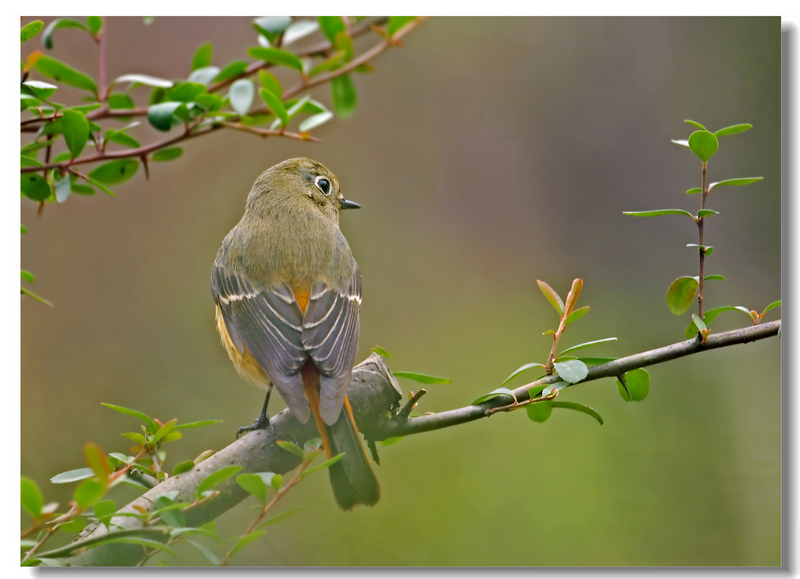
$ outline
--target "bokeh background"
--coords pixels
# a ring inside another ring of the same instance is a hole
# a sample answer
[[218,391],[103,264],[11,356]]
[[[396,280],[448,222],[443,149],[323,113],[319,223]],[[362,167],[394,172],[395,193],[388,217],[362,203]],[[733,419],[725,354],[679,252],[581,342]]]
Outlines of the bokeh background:
[[[360,107],[352,119],[333,121],[319,130],[320,145],[222,131],[188,143],[180,161],[152,165],[149,182],[142,172],[115,190],[119,196],[73,197],[37,218],[34,204],[22,201],[22,265],[38,275],[33,290],[53,301],[55,308],[22,299],[22,472],[40,482],[48,498],[66,503],[71,490],[47,482],[57,472],[82,466],[81,444],[92,440],[108,451],[126,451],[130,444],[119,433],[136,428],[135,421],[99,406],[107,401],[184,422],[217,417],[225,423],[189,433],[169,454],[172,464],[230,444],[237,426],[250,423],[260,408],[262,393],[239,380],[217,339],[208,276],[219,242],[240,217],[251,183],[262,170],[290,156],[311,156],[332,169],[361,210],[345,214],[341,224],[363,271],[360,359],[377,343],[391,352],[390,368],[448,376],[453,384],[430,387],[418,410],[425,412],[459,407],[497,386],[522,363],[545,360],[556,316],[535,285],[543,278],[564,295],[575,276],[585,281],[581,303],[592,311],[567,331],[564,346],[611,336],[619,340],[586,353],[621,356],[681,340],[689,315],[677,319],[666,309],[665,290],[678,275],[696,275],[695,226],[680,216],[636,220],[622,211],[675,207],[696,210],[700,199],[683,192],[700,184],[699,162],[669,139],[689,136],[686,118],[717,128],[750,121],[753,131],[726,139],[710,164],[710,179],[763,175],[761,184],[714,191],[708,205],[721,213],[707,222],[710,272],[727,275],[727,281],[708,283],[707,304],[762,308],[780,296],[780,19],[772,18],[474,18],[432,18],[375,61],[375,72],[355,77]],[[773,339],[652,366],[650,396],[642,403],[624,403],[611,379],[568,389],[563,397],[591,405],[604,416],[605,426],[575,412],[557,411],[545,424],[533,424],[523,411],[406,439],[381,452],[382,499],[376,507],[343,514],[334,504],[326,475],[311,477],[285,500],[284,509],[301,504],[302,510],[233,559],[239,565],[579,565],[779,565],[781,561],[781,484],[780,341]],[[185,79],[196,46],[211,40],[217,66],[242,57],[256,39],[250,18],[158,18],[148,26],[139,17],[107,19],[109,78],[131,72]],[[96,48],[86,36],[69,28],[56,33],[54,56],[96,75]],[[253,515],[244,505],[217,521],[222,536],[241,534]],[[745,316],[719,317],[716,330],[746,325]],[[206,561],[186,547],[179,563],[203,565]],[[134,496],[124,488],[114,498],[121,504]],[[313,93],[329,104],[327,87]],[[145,126],[140,138],[157,137]]]

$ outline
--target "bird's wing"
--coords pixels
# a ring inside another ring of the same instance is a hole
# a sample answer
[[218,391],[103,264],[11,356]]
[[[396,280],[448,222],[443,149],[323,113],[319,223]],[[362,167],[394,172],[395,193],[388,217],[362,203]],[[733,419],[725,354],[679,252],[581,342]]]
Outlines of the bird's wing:
[[341,410],[355,359],[358,342],[361,298],[361,278],[357,265],[344,288],[337,290],[320,281],[314,283],[311,288],[308,303],[302,323],[302,343],[304,350],[308,352],[320,373],[320,413],[325,423],[331,425],[336,421]]
[[243,354],[245,347],[267,373],[296,418],[303,423],[309,419],[309,406],[303,390],[303,384],[300,369],[308,358],[302,339],[303,327],[303,313],[290,287],[286,283],[266,289],[251,280],[245,273],[227,268],[217,261],[212,271],[212,295],[221,309],[226,328],[236,348]]

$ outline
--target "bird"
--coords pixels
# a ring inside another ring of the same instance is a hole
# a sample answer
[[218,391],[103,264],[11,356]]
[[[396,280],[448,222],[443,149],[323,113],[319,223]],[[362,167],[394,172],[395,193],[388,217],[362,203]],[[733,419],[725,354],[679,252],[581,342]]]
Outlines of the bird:
[[347,511],[360,504],[373,506],[381,496],[379,484],[360,439],[347,393],[358,345],[361,298],[361,274],[349,245],[339,227],[339,210],[359,208],[359,204],[344,198],[337,177],[322,164],[307,158],[292,158],[279,163],[264,171],[255,181],[246,200],[243,217],[224,238],[215,257],[211,275],[212,295],[216,305],[216,324],[222,343],[240,376],[267,391],[263,407],[253,425],[240,428],[236,435],[265,427],[274,436],[267,409],[273,384],[296,419],[305,424],[312,415],[328,459],[344,452],[343,458],[328,467],[334,497],[339,507]]

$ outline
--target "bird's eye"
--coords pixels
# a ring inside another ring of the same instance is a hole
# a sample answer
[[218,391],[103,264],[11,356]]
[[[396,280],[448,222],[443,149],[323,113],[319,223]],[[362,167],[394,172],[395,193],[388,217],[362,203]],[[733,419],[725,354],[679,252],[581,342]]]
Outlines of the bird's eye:
[[330,183],[328,179],[319,175],[315,180],[315,185],[327,196],[330,192]]

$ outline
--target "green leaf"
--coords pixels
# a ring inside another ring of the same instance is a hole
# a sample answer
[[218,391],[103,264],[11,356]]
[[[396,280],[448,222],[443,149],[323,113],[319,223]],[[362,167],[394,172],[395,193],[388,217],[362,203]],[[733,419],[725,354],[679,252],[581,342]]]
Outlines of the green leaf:
[[526,411],[528,418],[532,421],[540,423],[544,422],[549,418],[552,413],[553,406],[552,401],[544,401],[529,404],[525,406]]
[[237,484],[256,499],[263,504],[265,504],[268,490],[267,484],[259,473],[247,473],[239,475],[236,479]]
[[93,511],[96,517],[108,527],[108,522],[115,513],[117,509],[115,501],[111,499],[104,499],[95,504]]
[[292,18],[285,16],[268,16],[255,19],[253,23],[256,30],[266,38],[271,44],[274,43],[278,36],[285,31],[292,22]]
[[47,300],[27,289],[23,287],[21,290],[21,294],[29,297],[44,304],[52,307],[54,305]]
[[35,97],[41,100],[47,100],[55,92],[58,87],[55,85],[41,81],[35,80],[28,80],[21,84],[22,91]]
[[551,403],[552,407],[557,408],[565,408],[581,412],[590,416],[596,420],[601,426],[604,423],[602,418],[597,411],[590,406],[570,401],[553,400]]
[[212,489],[222,482],[234,476],[242,470],[242,467],[237,465],[232,465],[223,468],[218,471],[211,474],[202,481],[198,486],[196,493],[197,496],[201,496],[205,491]]
[[106,140],[114,142],[130,148],[138,148],[142,145],[136,139],[125,133],[120,131],[115,131],[111,129],[106,132]]
[[282,94],[282,85],[275,75],[266,70],[259,70],[258,75],[261,86],[280,98]]
[[156,540],[132,536],[124,536],[116,537],[112,534],[109,534],[107,538],[102,539],[92,545],[94,547],[102,544],[115,543],[133,544],[157,550],[164,551],[175,557],[174,551],[166,545]]
[[319,28],[319,22],[312,20],[296,20],[285,29],[283,36],[283,46],[286,46],[317,31]]
[[262,99],[270,109],[280,120],[284,128],[288,126],[290,120],[287,112],[279,97],[268,89],[262,87],[259,90],[259,94]]
[[564,312],[564,305],[562,300],[555,290],[545,282],[537,279],[537,283],[543,295],[554,307],[560,316],[562,316]]
[[392,357],[391,352],[390,354],[387,350],[377,345],[370,350],[373,352],[378,354],[379,356],[387,358]]
[[181,122],[181,108],[184,115],[188,112],[184,103],[172,101],[168,101],[152,105],[149,107],[147,115],[148,120],[153,127],[164,132],[169,131],[173,125]]
[[74,534],[82,532],[85,528],[87,524],[85,519],[82,517],[76,517],[75,519],[69,520],[61,524],[56,525],[56,529],[69,533]]
[[670,311],[675,315],[681,315],[687,311],[691,307],[696,295],[699,283],[696,278],[688,276],[684,276],[677,279],[670,285],[667,295],[667,304]]
[[172,81],[148,75],[138,74],[125,74],[115,79],[111,84],[111,86],[122,83],[127,82],[162,88],[171,88],[174,84]]
[[331,84],[331,94],[334,110],[339,118],[349,118],[356,110],[358,101],[356,88],[349,74],[345,74],[334,78]]
[[690,149],[694,152],[696,156],[704,162],[708,161],[716,152],[719,146],[717,138],[714,134],[706,130],[700,130],[691,134],[688,141]]
[[110,109],[130,109],[134,108],[135,104],[133,100],[127,94],[121,93],[111,93],[108,97],[107,103]]
[[665,215],[677,214],[689,216],[694,222],[694,215],[687,211],[680,209],[664,209],[660,210],[638,211],[627,211],[622,214],[627,215],[641,217],[651,217]]
[[252,82],[248,79],[239,79],[231,85],[228,96],[232,107],[240,116],[245,116],[249,110],[252,104],[254,96],[254,88]]
[[410,379],[425,384],[445,384],[452,383],[452,380],[442,377],[413,372],[408,372],[400,371],[398,372],[393,372],[393,376]]
[[705,330],[707,331],[707,327],[703,320],[696,314],[692,314],[692,322],[697,330],[701,332]]
[[65,203],[71,192],[71,176],[68,174],[63,175],[59,180],[55,175],[58,172],[54,172],[54,178],[53,186],[55,193],[56,199],[58,203]]
[[65,140],[73,159],[78,157],[82,151],[87,141],[89,134],[89,125],[86,117],[82,114],[73,110],[65,110],[62,115],[62,128]]
[[[711,274],[704,277],[705,281],[709,280],[713,280],[724,281],[725,279],[726,278],[722,275],[718,274]],[[707,256],[709,253],[711,252],[707,252]]]
[[569,352],[571,352],[591,346],[596,344],[608,342],[617,340],[617,337],[608,337],[610,338],[601,339],[593,341],[583,343],[573,346],[562,351],[559,357]]
[[202,555],[215,567],[220,565],[220,561],[218,557],[209,549],[204,545],[196,541],[187,538],[186,541],[190,544]]
[[617,358],[611,357],[586,357],[582,356],[578,358],[588,366],[594,366],[603,364],[609,362],[613,361]]
[[581,360],[570,360],[563,362],[557,362],[553,364],[556,371],[561,379],[572,384],[582,381],[588,374],[588,367]]
[[91,179],[106,185],[113,185],[122,183],[128,180],[137,172],[139,165],[139,161],[134,159],[119,159],[102,164],[90,172],[88,175]]
[[156,425],[155,421],[145,414],[136,410],[108,403],[101,403],[102,406],[139,419],[146,423],[148,432],[154,433],[158,430],[158,426]]
[[501,386],[505,385],[517,376],[523,372],[531,368],[538,367],[543,369],[544,365],[540,363],[528,363],[521,366],[511,373],[501,384]]
[[109,462],[101,448],[97,444],[91,443],[86,443],[83,447],[84,457],[87,464],[92,470],[95,476],[97,476],[98,480],[105,485],[109,477],[111,470]]
[[297,113],[301,111],[304,107],[310,100],[310,95],[306,95],[301,99],[294,101],[294,103],[289,106],[289,102],[285,103],[285,106],[287,106],[287,114],[291,120]]
[[174,503],[172,499],[165,495],[161,495],[156,499],[155,504],[156,509],[152,513],[153,516],[158,516],[168,526],[175,528],[182,528],[186,526],[185,516],[180,510],[185,507],[185,503]]
[[27,197],[35,201],[43,201],[49,198],[53,192],[51,186],[42,176],[37,173],[26,173],[21,175],[21,193]]
[[103,21],[102,17],[94,16],[87,16],[86,21],[90,32],[95,36],[99,32],[103,25]]
[[701,209],[703,210],[699,210],[697,216],[700,217],[706,217],[719,214],[717,211],[709,209]]
[[706,131],[707,130],[704,126],[697,122],[690,120],[686,119],[688,120],[684,120],[684,122],[689,124],[702,131]]
[[[694,247],[698,248],[698,252],[702,249],[706,250],[705,251],[705,255],[708,256],[712,254],[714,250],[713,246],[707,246],[691,243],[693,244],[686,244],[687,247]],[[704,278],[707,279],[709,278]]]
[[624,374],[624,377],[627,388],[617,379],[618,389],[621,397],[627,401],[640,401],[646,398],[649,392],[649,385],[650,379],[647,371],[641,368],[632,370]]
[[178,463],[174,468],[173,471],[173,476],[186,472],[192,469],[195,465],[194,460],[189,460]]
[[173,102],[190,103],[196,100],[201,95],[207,92],[206,86],[200,83],[187,81],[179,83],[172,87],[168,92],[168,100]]
[[203,427],[215,424],[221,423],[223,420],[215,419],[211,419],[209,420],[196,421],[188,423],[180,424],[175,426],[175,430],[180,430],[194,428]]
[[266,532],[262,530],[260,531],[255,530],[247,534],[240,537],[233,546],[230,550],[229,556],[231,556],[246,546],[258,539],[262,537]]
[[279,491],[281,489],[283,480],[283,476],[280,474],[274,474],[271,479],[271,485],[274,489]]
[[90,186],[77,183],[73,181],[71,185],[71,189],[72,193],[84,195],[94,195],[95,193],[94,189]]
[[91,468],[85,467],[63,472],[51,477],[50,482],[54,484],[62,484],[74,482],[92,477],[94,473]]
[[44,498],[38,486],[33,479],[26,476],[21,476],[21,505],[28,514],[35,519],[40,515],[44,506]]
[[583,307],[573,310],[573,312],[568,315],[565,321],[565,325],[567,325],[582,317],[589,312],[590,306],[583,306]]
[[42,166],[42,163],[36,159],[25,155],[21,155],[21,167],[38,166]]
[[752,125],[746,123],[744,124],[739,124],[723,128],[719,130],[714,133],[717,138],[746,131],[752,128]]
[[517,400],[515,395],[510,389],[501,387],[481,396],[474,400],[471,404],[474,405],[478,405],[484,402],[503,395],[509,396],[516,402]]
[[387,31],[390,37],[394,36],[397,32],[410,22],[415,20],[418,17],[410,16],[393,16],[389,18],[387,25]]
[[35,279],[34,275],[30,272],[25,270],[21,270],[21,278],[30,283],[34,283]]
[[711,183],[708,187],[709,191],[716,187],[721,186],[742,186],[746,185],[763,180],[763,177],[751,177],[749,178],[739,178],[729,179],[718,182]]
[[94,80],[85,74],[61,62],[46,55],[42,55],[36,62],[35,69],[44,76],[73,87],[91,92],[97,96],[98,90]]
[[42,41],[43,46],[48,49],[53,49],[53,44],[52,37],[55,30],[63,28],[78,28],[90,33],[84,24],[76,20],[67,18],[58,18],[50,23],[45,30],[43,34]]
[[198,69],[210,66],[213,55],[213,47],[210,42],[206,42],[198,47],[193,56],[191,64],[191,70],[194,71]]
[[176,159],[182,156],[183,152],[183,149],[179,147],[171,147],[157,151],[150,156],[151,160],[159,162],[164,161],[168,161]]
[[312,78],[320,73],[335,70],[341,67],[345,61],[346,54],[342,51],[336,51],[331,57],[324,60],[319,63],[310,70],[307,75],[310,78]]
[[702,191],[702,189],[700,188],[691,188],[686,191],[686,194],[700,194]]
[[301,475],[301,480],[307,476],[313,473],[318,471],[329,467],[337,462],[343,458],[344,454],[345,453],[341,453],[334,456],[322,463],[314,467],[308,469]]
[[291,68],[296,70],[302,72],[303,68],[303,64],[299,57],[292,53],[278,48],[268,47],[251,47],[247,52],[249,56],[258,60]]
[[257,526],[256,529],[259,530],[265,527],[273,525],[287,519],[300,509],[299,505],[281,514],[266,520]]
[[21,28],[21,42],[25,42],[30,39],[34,37],[41,31],[44,26],[43,22],[40,20],[36,20],[27,24]]
[[337,33],[341,31],[345,31],[346,27],[343,19],[339,16],[321,16],[317,18],[320,28],[327,39],[333,44]]
[[102,498],[106,490],[105,484],[93,478],[91,478],[81,482],[75,490],[72,497],[81,509],[87,509]]
[[247,68],[248,64],[246,61],[234,61],[226,65],[213,80],[217,83],[236,77],[244,73]]
[[768,305],[762,312],[762,316],[771,310],[781,306],[781,300],[776,300]]
[[297,456],[302,459],[305,459],[305,454],[302,448],[301,448],[295,444],[288,441],[278,440],[276,443],[279,447]]

